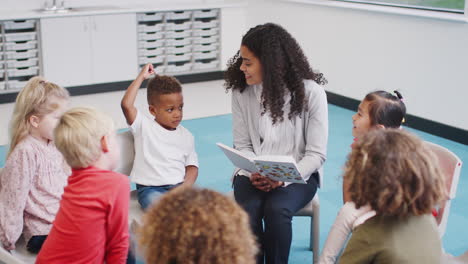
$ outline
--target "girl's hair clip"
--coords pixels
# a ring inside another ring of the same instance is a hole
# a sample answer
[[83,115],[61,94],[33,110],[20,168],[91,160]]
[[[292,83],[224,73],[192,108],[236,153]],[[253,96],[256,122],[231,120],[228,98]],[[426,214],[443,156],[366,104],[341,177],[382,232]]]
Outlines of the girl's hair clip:
[[395,90],[393,91],[396,96],[399,100],[403,102],[403,97],[399,91]]

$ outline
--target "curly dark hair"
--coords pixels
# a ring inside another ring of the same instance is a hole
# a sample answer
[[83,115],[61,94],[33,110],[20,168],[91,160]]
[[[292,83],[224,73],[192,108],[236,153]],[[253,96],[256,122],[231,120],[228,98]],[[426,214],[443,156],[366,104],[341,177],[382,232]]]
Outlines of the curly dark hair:
[[350,182],[349,189],[351,200],[355,203],[357,208],[369,204],[378,215],[402,218],[412,215],[430,214],[433,208],[439,204],[445,196],[444,181],[435,156],[425,143],[416,136],[398,128],[372,130],[359,139],[348,158],[345,169],[344,178]]
[[156,264],[180,263],[187,264],[202,264],[206,263],[215,264],[227,263],[236,264],[254,264],[257,251],[257,245],[250,229],[248,214],[232,199],[215,191],[181,186],[170,191],[166,194],[148,210],[143,218],[143,225],[138,229],[139,245],[145,257],[145,263]]
[[[288,119],[298,115],[303,111],[307,109],[303,79],[313,80],[317,83],[323,85],[327,83],[322,73],[314,72],[310,66],[307,59],[297,41],[283,28],[277,24],[267,23],[252,28],[243,36],[241,45],[247,47],[259,60],[262,66],[263,74],[263,89],[262,94],[263,114],[268,110],[274,123],[283,120],[284,95],[288,89],[291,96],[291,107]],[[240,69],[242,62],[242,58],[239,50],[228,62],[225,74],[225,87],[227,91],[230,89],[244,91],[247,86],[244,74]]]
[[182,90],[180,82],[176,78],[171,76],[161,75],[157,75],[148,81],[147,90],[147,100],[150,105],[156,100],[158,99],[159,95],[166,94],[176,93],[180,93]]

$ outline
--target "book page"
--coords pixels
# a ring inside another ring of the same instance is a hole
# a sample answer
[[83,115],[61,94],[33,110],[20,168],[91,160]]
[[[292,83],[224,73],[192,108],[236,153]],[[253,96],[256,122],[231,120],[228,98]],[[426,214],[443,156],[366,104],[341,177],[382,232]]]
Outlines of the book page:
[[266,160],[264,156],[254,159],[255,164],[260,174],[266,176],[275,181],[280,181],[306,184],[305,180],[301,176],[296,163],[292,157],[286,156],[277,156],[272,159]]
[[252,173],[257,172],[257,168],[252,160],[245,155],[241,152],[233,148],[227,146],[221,143],[216,143],[217,146],[223,151],[226,156],[232,163],[235,167],[245,170]]

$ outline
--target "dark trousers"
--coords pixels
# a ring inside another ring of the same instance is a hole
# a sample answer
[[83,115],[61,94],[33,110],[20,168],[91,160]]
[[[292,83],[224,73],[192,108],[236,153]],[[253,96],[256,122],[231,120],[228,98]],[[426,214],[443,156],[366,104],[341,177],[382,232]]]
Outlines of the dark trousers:
[[291,184],[286,187],[280,187],[268,192],[264,192],[254,187],[251,183],[249,177],[238,175],[234,178],[234,195],[237,202],[249,214],[252,231],[256,236],[261,247],[257,259],[257,264],[279,264],[288,263],[290,249],[292,238],[292,218],[294,214],[312,200],[317,190],[317,184],[318,174],[314,173],[310,178],[307,184]]
[[32,236],[30,240],[28,242],[26,246],[27,250],[32,253],[37,254],[38,254],[41,248],[47,237],[47,235],[40,235],[36,236]]

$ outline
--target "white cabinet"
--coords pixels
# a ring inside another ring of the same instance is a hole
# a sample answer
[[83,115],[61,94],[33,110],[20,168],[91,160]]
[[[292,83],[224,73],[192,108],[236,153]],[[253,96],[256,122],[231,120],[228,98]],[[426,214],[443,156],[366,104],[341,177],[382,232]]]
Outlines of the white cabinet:
[[137,27],[135,14],[114,14],[108,15],[62,17],[52,18],[44,18],[40,20],[43,63],[43,73],[46,78],[63,86],[74,86],[130,80],[135,78],[138,69],[137,54]]

